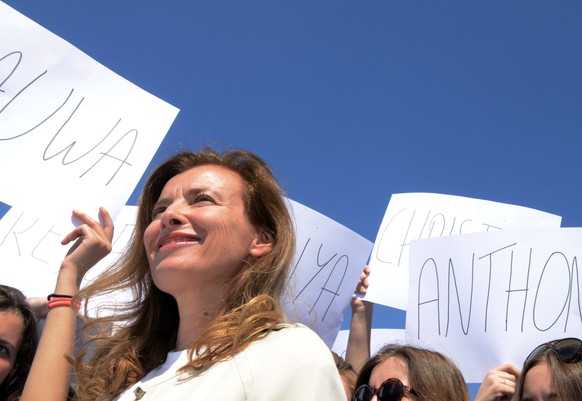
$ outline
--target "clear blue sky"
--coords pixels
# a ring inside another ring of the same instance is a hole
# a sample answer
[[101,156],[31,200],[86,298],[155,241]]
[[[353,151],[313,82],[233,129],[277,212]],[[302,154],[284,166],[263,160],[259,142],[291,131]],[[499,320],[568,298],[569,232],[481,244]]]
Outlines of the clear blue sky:
[[[160,1],[9,1],[5,2],[74,45],[126,79],[182,110],[152,163],[157,164],[180,147],[198,148],[205,145],[243,147],[258,153],[269,162],[287,190],[290,197],[326,215],[373,241],[392,192],[432,192],[466,196],[526,206],[563,216],[563,226],[582,226],[582,1],[416,1],[404,0],[362,1]],[[386,314],[394,319],[376,319],[375,324],[392,328],[404,322],[401,314]]]

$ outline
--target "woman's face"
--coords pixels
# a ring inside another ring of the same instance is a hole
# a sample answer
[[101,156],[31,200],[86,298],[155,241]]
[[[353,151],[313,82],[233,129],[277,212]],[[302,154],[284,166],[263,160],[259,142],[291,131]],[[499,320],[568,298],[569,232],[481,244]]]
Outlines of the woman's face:
[[204,165],[193,168],[175,176],[166,183],[155,206],[151,222],[145,231],[143,239],[154,281],[161,290],[176,296],[178,292],[190,290],[196,287],[195,282],[207,289],[219,288],[236,276],[251,258],[260,256],[271,250],[271,244],[262,240],[264,236],[250,222],[245,213],[243,180],[238,174],[221,166]]
[[[408,368],[404,360],[398,357],[390,357],[375,367],[370,376],[369,385],[376,390],[385,381],[391,378],[399,379],[404,385],[413,388],[412,384],[410,381],[408,373]],[[405,391],[403,399],[409,399],[413,396]],[[376,396],[373,396],[372,401],[377,400]]]
[[11,311],[0,311],[0,385],[12,370],[16,360],[16,356],[20,347],[25,327],[24,326],[24,322],[21,316]]
[[547,363],[541,363],[529,369],[524,380],[522,401],[547,401],[551,400],[555,401],[556,395],[552,382],[550,372]]

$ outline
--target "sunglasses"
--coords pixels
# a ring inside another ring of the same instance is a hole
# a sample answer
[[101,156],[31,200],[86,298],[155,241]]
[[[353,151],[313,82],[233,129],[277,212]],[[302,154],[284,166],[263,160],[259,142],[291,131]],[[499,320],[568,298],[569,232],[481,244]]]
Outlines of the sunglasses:
[[391,378],[382,383],[377,389],[375,389],[365,384],[361,385],[355,392],[352,401],[370,401],[375,394],[379,401],[401,401],[406,392],[416,396],[416,392],[408,386],[404,385],[399,379]]
[[524,366],[532,359],[548,349],[552,349],[560,360],[565,363],[573,363],[582,360],[582,340],[575,338],[566,338],[552,341],[540,345],[534,349],[526,359],[524,363]]

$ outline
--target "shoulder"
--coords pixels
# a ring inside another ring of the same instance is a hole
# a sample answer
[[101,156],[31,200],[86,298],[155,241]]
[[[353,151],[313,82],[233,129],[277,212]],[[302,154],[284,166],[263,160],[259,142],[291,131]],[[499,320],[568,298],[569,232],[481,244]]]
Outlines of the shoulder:
[[253,343],[234,358],[234,362],[237,366],[237,371],[244,388],[248,389],[252,396],[249,400],[262,401],[275,399],[282,401],[301,399],[307,401],[326,399],[335,400],[345,400],[345,395],[342,383],[330,350],[319,336],[312,330],[301,324],[288,324],[280,329],[271,332],[263,338]]
[[243,357],[249,364],[257,369],[260,369],[271,364],[277,365],[284,364],[287,370],[291,371],[295,369],[307,370],[310,371],[324,369],[328,369],[332,370],[336,369],[334,361],[330,350],[319,336],[311,329],[301,324],[287,324],[279,330],[274,330],[261,339],[256,341],[241,353],[240,357]]
[[306,352],[320,352],[329,353],[329,349],[320,337],[312,330],[302,324],[286,324],[283,328],[271,332],[261,340],[265,346],[271,345],[277,348],[282,352],[285,352],[289,350],[288,346],[292,346],[293,353],[303,350]]

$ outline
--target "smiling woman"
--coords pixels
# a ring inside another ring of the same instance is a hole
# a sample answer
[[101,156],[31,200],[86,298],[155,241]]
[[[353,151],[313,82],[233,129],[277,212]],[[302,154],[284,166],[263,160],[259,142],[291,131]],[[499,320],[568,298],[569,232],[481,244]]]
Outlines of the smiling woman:
[[25,296],[17,289],[0,284],[0,399],[9,401],[18,400],[20,396],[35,353],[38,341],[36,319],[32,310],[26,302]]
[[[113,226],[107,212],[100,210],[101,224],[78,212],[73,213],[85,223],[67,236],[62,243],[78,240],[61,266],[55,293],[84,300],[119,290],[130,290],[135,298],[123,305],[115,305],[115,313],[88,320],[86,327],[94,332],[86,348],[91,353],[79,353],[75,359],[77,398],[81,400],[201,400],[340,400],[345,398],[341,381],[329,350],[318,336],[305,326],[288,323],[279,307],[278,298],[286,282],[295,249],[293,225],[280,187],[268,166],[257,155],[241,150],[232,150],[221,154],[207,149],[198,153],[188,152],[177,154],[157,168],[147,180],[139,204],[135,233],[126,251],[109,271],[80,292],[78,286],[85,271],[110,251]],[[74,302],[69,302],[70,308],[55,307],[49,311],[40,346],[22,400],[64,400],[69,371],[61,354],[70,353],[74,332]],[[102,328],[116,326],[114,333]]]
[[[200,301],[215,298],[219,300],[225,296],[224,291],[228,288],[228,284],[248,266],[252,266],[252,259],[259,258],[272,250],[272,235],[263,228],[257,228],[246,218],[244,199],[245,189],[242,180],[238,174],[224,167],[211,165],[194,167],[173,177],[164,187],[158,202],[154,205],[153,219],[146,229],[143,237],[153,278],[158,288],[177,297],[194,297],[193,302],[177,303],[188,305],[204,305],[208,307],[207,302]],[[212,313],[220,313],[220,301]]]

